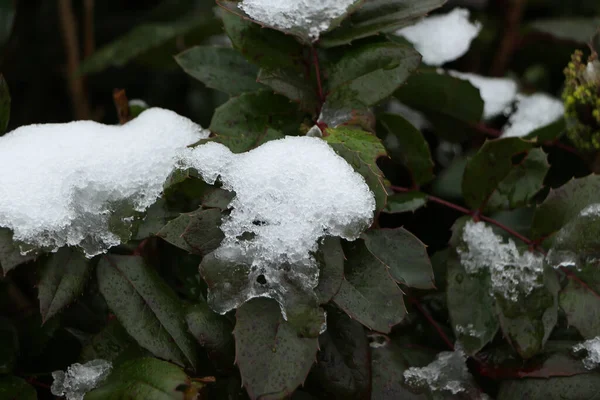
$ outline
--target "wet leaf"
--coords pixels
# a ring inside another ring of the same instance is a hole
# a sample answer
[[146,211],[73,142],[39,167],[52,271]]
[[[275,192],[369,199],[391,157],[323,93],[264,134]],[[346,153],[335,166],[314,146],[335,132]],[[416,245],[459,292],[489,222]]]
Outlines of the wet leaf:
[[386,208],[385,207],[384,212],[391,213],[396,213],[413,212],[423,207],[427,204],[427,195],[421,192],[413,191],[414,192],[399,193],[388,196]]
[[212,209],[201,210],[190,213],[182,214],[171,221],[160,230],[157,235],[166,241],[177,247],[187,251],[193,254],[204,255],[216,249],[220,244],[224,237],[224,235],[220,228],[221,218],[221,213],[219,209]]
[[320,266],[319,281],[318,285],[315,289],[320,304],[326,304],[331,300],[340,289],[344,276],[344,255],[340,239],[335,237],[326,237],[320,245],[316,258]]

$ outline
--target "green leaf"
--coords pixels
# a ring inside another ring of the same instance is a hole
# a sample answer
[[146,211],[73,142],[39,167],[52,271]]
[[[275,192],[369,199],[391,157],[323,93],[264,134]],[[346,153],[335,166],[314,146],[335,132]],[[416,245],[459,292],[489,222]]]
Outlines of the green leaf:
[[[20,346],[19,339],[19,333],[11,320],[7,318],[0,316],[0,343],[3,343],[0,347],[0,375],[11,373],[16,363],[19,356],[19,350]],[[2,393],[1,384],[0,385],[0,394]]]
[[57,252],[50,255],[49,259],[44,265],[38,287],[38,296],[40,304],[40,312],[44,323],[55,315],[82,294],[93,267],[89,260],[80,252],[74,248],[64,247]]
[[576,18],[562,18],[550,19],[541,19],[533,22],[529,25],[535,30],[540,31],[551,35],[560,39],[573,41],[581,43],[588,43],[596,32],[600,26],[600,17],[584,18],[586,17]]
[[272,68],[266,69],[262,68],[258,75],[257,81],[271,88],[276,93],[285,96],[294,102],[298,103],[300,107],[304,110],[312,112],[319,108],[319,100],[317,94],[316,88],[312,86],[311,81],[307,80],[303,73],[294,70],[279,68]]
[[377,211],[381,211],[385,207],[388,194],[383,174],[376,163],[377,158],[386,155],[385,149],[380,140],[374,135],[364,131],[345,128],[337,128],[333,129],[327,129],[324,140],[359,173],[364,177],[368,185],[375,195]]
[[413,212],[423,207],[427,204],[427,195],[421,192],[413,191],[414,192],[399,193],[388,196],[386,208],[384,210],[385,212],[390,213],[396,213]]
[[392,327],[402,321],[406,313],[402,292],[389,274],[387,267],[373,255],[362,241],[358,240],[344,247],[347,260],[345,266],[345,278],[339,291],[332,300],[351,317],[370,329],[384,333],[389,333]]
[[[462,184],[463,195],[467,204],[473,209],[478,209],[484,205],[489,197],[507,180],[509,185],[511,183],[508,177],[517,166],[513,164],[512,160],[515,155],[529,151],[533,147],[533,143],[515,137],[513,138],[507,138],[491,140],[487,140],[479,150],[467,163],[464,173]],[[516,177],[512,177],[513,181],[518,179],[518,171]],[[511,190],[503,188],[504,192]]]
[[189,168],[187,169],[176,169],[171,172],[163,184],[163,196],[169,205],[174,205],[187,204],[191,201],[200,199],[209,186],[205,183],[195,169]]
[[532,239],[542,238],[551,235],[560,229],[569,221],[576,217],[583,209],[591,204],[598,203],[598,194],[600,191],[600,175],[590,175],[583,178],[573,179],[557,189],[551,189],[544,202],[536,208],[531,229],[532,235]]
[[144,356],[149,355],[147,351],[139,347],[135,341],[117,320],[113,319],[108,323],[104,329],[92,337],[90,341],[83,348],[80,355],[80,362],[84,363],[96,359],[103,359],[112,362],[114,366],[119,365],[126,361]]
[[422,185],[427,183],[434,179],[433,169],[434,165],[428,144],[420,131],[400,115],[390,114],[380,114],[377,119],[385,133],[383,140],[385,146],[393,160],[397,161],[407,167],[410,172],[413,183],[417,185]]
[[8,41],[12,32],[13,24],[15,18],[16,10],[16,3],[9,0],[0,1],[0,52]]
[[193,254],[204,255],[216,249],[220,244],[224,237],[223,233],[219,227],[221,222],[221,211],[218,209],[207,209],[179,215],[180,216],[167,223],[156,235],[175,246]]
[[11,99],[8,86],[2,74],[0,74],[0,137],[6,132],[10,118],[11,103]]
[[156,356],[176,363],[183,366],[188,365],[195,368],[197,364],[196,348],[186,328],[183,311],[180,301],[172,291],[161,279],[156,272],[147,266],[141,257],[129,256],[105,255],[100,260],[97,270],[97,278],[100,291],[106,300],[109,307],[130,335],[143,347],[149,350]]
[[229,320],[222,316],[217,314],[211,310],[206,303],[197,303],[187,307],[185,318],[190,331],[200,345],[205,348],[209,357],[216,367],[222,370],[230,369],[234,363],[235,359],[235,354],[234,339],[232,335],[233,327]]
[[177,50],[174,44],[177,38],[186,36],[201,37],[218,33],[213,17],[208,17],[200,15],[187,15],[177,20],[164,23],[152,23],[136,25],[131,31],[122,37],[98,50],[82,62],[78,72],[82,74],[90,74],[99,72],[110,67],[122,67],[130,62],[143,56],[148,56],[150,51],[166,47],[172,47],[167,54],[176,54]]
[[344,276],[344,255],[340,240],[338,237],[325,237],[319,246],[319,250],[315,257],[319,263],[320,268],[318,285],[315,289],[320,304],[326,304],[331,300],[340,289]]
[[154,236],[171,220],[180,215],[179,213],[169,209],[167,202],[162,196],[146,210],[145,215],[142,220],[138,221],[134,225],[136,234],[131,238],[134,240],[142,240]]
[[340,60],[333,65],[328,73],[329,79],[328,96],[324,107],[332,110],[362,108],[374,105],[391,96],[419,65],[421,58],[420,54],[411,47],[388,42],[365,45],[353,49],[345,53]]
[[269,91],[259,91],[251,93],[246,93],[231,99],[216,110],[209,128],[217,137],[209,140],[224,144],[234,153],[246,152],[268,141],[281,138],[285,135],[294,135],[299,133],[299,126],[302,118],[294,104],[284,97],[275,94]]
[[227,210],[231,201],[235,197],[235,193],[219,188],[215,188],[209,191],[203,196],[202,201],[202,207],[207,208],[216,208],[222,211]]
[[518,379],[505,381],[501,384],[497,400],[518,400],[541,399],[595,399],[600,391],[600,373],[595,372],[569,377],[555,377],[547,379]]
[[467,81],[456,78],[446,74],[440,74],[433,70],[422,70],[410,77],[403,86],[398,89],[394,94],[396,98],[406,105],[424,113],[434,126],[437,134],[447,140],[454,142],[460,142],[473,134],[471,126],[480,122],[483,114],[484,103],[477,88]]
[[565,118],[561,118],[556,121],[548,125],[539,128],[524,136],[524,139],[536,139],[538,143],[542,143],[555,140],[560,138],[565,134],[567,129]]
[[340,27],[322,36],[319,41],[319,46],[326,47],[333,47],[348,44],[355,40],[371,36],[377,35],[381,32],[390,32],[395,31],[403,27],[414,23],[421,17],[444,4],[446,0],[366,0],[360,8],[342,23]]
[[351,319],[343,312],[334,308],[329,308],[327,314],[327,330],[319,338],[319,351],[317,355],[317,362],[311,373],[324,391],[334,398],[355,399],[361,399],[368,398],[371,383],[369,343],[362,325]]
[[13,399],[24,400],[37,400],[37,394],[36,390],[23,379],[15,376],[0,376],[0,398],[9,400]]
[[195,46],[177,55],[175,59],[187,74],[204,83],[207,87],[222,91],[232,96],[240,95],[245,92],[252,92],[264,88],[261,84],[257,83],[258,68],[254,65],[250,64],[240,53],[230,48],[226,48],[203,46]]
[[569,325],[575,327],[585,339],[592,339],[600,335],[600,297],[597,290],[590,290],[589,286],[581,282],[570,279],[566,287],[561,291],[559,303],[561,308],[566,315]]
[[389,270],[390,275],[397,281],[407,286],[422,289],[434,289],[434,278],[431,263],[425,245],[411,233],[403,228],[397,228],[395,229],[372,229],[362,234],[361,236],[370,252],[379,260],[386,265]]
[[35,259],[37,254],[33,253],[29,253],[26,255],[22,255],[18,245],[13,240],[13,236],[12,231],[6,228],[0,228],[0,265],[4,274],[5,274],[19,265]]
[[184,393],[188,391],[194,392],[193,384],[182,369],[170,363],[153,358],[146,357],[128,361],[115,368],[108,377],[106,381],[98,387],[85,395],[85,400],[125,399],[138,400],[179,400],[184,399]]
[[269,299],[257,298],[246,303],[237,310],[237,321],[234,332],[236,347],[236,361],[241,373],[243,383],[252,399],[280,399],[290,395],[299,385],[303,383],[315,359],[318,347],[318,340],[314,338],[300,338],[293,327],[283,319],[277,303]]
[[532,201],[534,197],[544,186],[544,180],[550,167],[546,155],[541,148],[535,148],[530,151],[523,160],[513,167],[509,173],[499,184],[497,188],[488,199],[486,210],[513,209],[528,206]]

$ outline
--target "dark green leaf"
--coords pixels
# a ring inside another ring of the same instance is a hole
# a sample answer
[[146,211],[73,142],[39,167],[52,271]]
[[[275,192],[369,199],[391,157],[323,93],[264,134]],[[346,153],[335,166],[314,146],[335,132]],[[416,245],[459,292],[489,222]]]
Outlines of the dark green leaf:
[[408,106],[425,113],[434,126],[437,134],[450,141],[459,142],[473,135],[470,125],[479,123],[483,115],[484,103],[477,88],[467,81],[444,74],[440,74],[433,70],[426,70],[412,75],[400,89],[395,92],[395,97]]
[[170,363],[153,358],[138,358],[124,363],[114,369],[104,383],[94,390],[85,394],[85,400],[127,399],[136,400],[183,400],[185,392],[191,393],[195,392],[191,381],[182,369]]
[[428,144],[420,131],[400,115],[388,114],[382,114],[377,118],[385,133],[383,141],[385,146],[392,158],[394,160],[406,166],[410,172],[414,184],[422,185],[427,183],[434,179],[433,170],[434,166]]
[[568,377],[555,377],[548,379],[523,379],[504,381],[501,386],[496,400],[519,400],[542,399],[554,399],[589,400],[597,398],[600,388],[600,373],[591,373]]
[[272,68],[266,69],[262,68],[259,73],[257,80],[265,85],[270,87],[276,93],[285,96],[294,102],[298,103],[303,110],[312,112],[319,107],[319,103],[316,88],[312,86],[310,81],[305,78],[304,74],[294,70],[279,68]]
[[141,349],[117,320],[113,319],[108,323],[104,329],[92,337],[90,341],[83,348],[80,357],[80,362],[84,363],[96,359],[103,359],[112,362],[115,366],[131,359],[141,357],[148,354],[145,350]]
[[430,11],[442,6],[446,0],[366,0],[358,11],[352,14],[350,18],[344,21],[340,27],[322,36],[318,44],[323,47],[331,47],[338,46],[350,43],[355,40],[379,34],[381,32],[391,32],[413,23]]
[[[476,154],[468,161],[465,169],[462,184],[463,195],[467,204],[473,209],[477,209],[483,206],[489,198],[499,187],[506,179],[510,185],[509,175],[517,167],[513,164],[512,159],[515,155],[529,151],[533,146],[532,142],[525,141],[517,137],[513,137],[486,141]],[[502,188],[506,192],[510,192],[510,188]],[[518,180],[518,173],[512,180]]]
[[544,19],[535,21],[530,25],[534,29],[549,34],[557,38],[567,40],[583,43],[588,43],[596,32],[600,26],[600,18],[587,18],[583,17],[579,18],[563,18],[549,19]]
[[235,197],[235,193],[219,188],[215,188],[209,191],[203,196],[202,201],[202,207],[207,208],[215,208],[219,209],[223,211],[227,209],[231,200]]
[[397,228],[395,229],[375,229],[365,232],[361,237],[365,240],[365,244],[371,253],[388,267],[390,275],[397,281],[407,286],[422,289],[434,289],[433,274],[431,263],[427,254],[426,246],[417,238],[411,233],[403,228]]
[[0,137],[6,132],[10,118],[11,104],[11,99],[8,86],[2,74],[0,74]]
[[523,138],[528,139],[536,139],[538,143],[543,143],[548,141],[552,141],[560,138],[566,131],[566,123],[564,118],[561,118],[556,121],[550,124],[537,129],[528,134]]
[[224,237],[223,233],[219,227],[221,222],[221,213],[219,209],[208,209],[204,210],[200,210],[190,213],[182,214],[165,225],[156,235],[175,246],[194,254],[204,255],[216,249],[220,244]]
[[142,258],[135,256],[128,256],[106,255],[101,258],[97,270],[99,288],[109,306],[128,333],[142,346],[158,357],[175,362],[180,365],[189,365],[195,368],[197,361],[196,348],[186,328],[183,311],[180,301],[167,285],[160,278],[155,271],[146,266]]
[[319,250],[316,256],[320,266],[319,281],[318,285],[315,289],[320,304],[326,304],[331,300],[340,289],[344,276],[344,254],[341,245],[340,239],[335,237],[326,237],[320,245]]
[[35,252],[26,255],[22,255],[18,245],[13,240],[13,235],[11,230],[0,227],[0,265],[4,274],[8,273],[12,269],[21,264],[32,260],[36,258]]
[[592,339],[600,335],[600,297],[597,292],[590,290],[589,286],[585,286],[580,282],[570,279],[567,285],[560,293],[560,306],[566,315],[570,326],[575,327],[585,339]]
[[345,248],[345,252],[347,260],[345,266],[345,278],[339,291],[332,300],[351,317],[371,329],[380,332],[386,333],[390,332],[392,327],[402,321],[406,313],[402,292],[389,274],[387,267],[373,255],[362,241],[360,240],[348,244]]
[[385,149],[379,139],[374,135],[364,131],[345,128],[337,128],[335,129],[327,129],[325,139],[341,157],[342,157],[359,173],[364,177],[367,183],[375,195],[377,210],[380,211],[385,207],[388,193],[384,181],[383,174],[376,163],[377,158],[386,155]]
[[82,294],[93,267],[89,260],[85,258],[82,253],[73,248],[67,247],[63,247],[56,253],[51,254],[42,271],[38,287],[38,296],[40,304],[40,311],[43,322],[47,321]]
[[169,208],[167,202],[164,198],[160,198],[146,210],[145,215],[142,220],[138,222],[135,230],[136,234],[131,238],[134,240],[142,240],[154,236],[171,220],[180,215],[178,212],[172,211]]
[[[16,328],[13,324],[12,321],[7,318],[0,316],[0,375],[11,373],[19,355],[19,334]],[[0,385],[0,395],[2,392],[1,383]]]
[[299,385],[303,383],[315,359],[319,341],[315,338],[300,338],[293,327],[283,319],[277,303],[268,299],[258,298],[246,303],[237,310],[237,321],[234,332],[236,345],[236,361],[241,373],[243,383],[252,399],[281,399],[291,394]]
[[191,200],[196,200],[200,199],[209,186],[205,183],[194,169],[174,169],[164,182],[163,187],[164,197],[169,204],[176,204],[187,203]]
[[16,12],[16,3],[12,1],[8,0],[0,1],[0,52],[4,47],[10,37],[12,30]]
[[398,193],[387,197],[387,203],[386,208],[383,210],[388,213],[394,213],[413,212],[423,207],[427,204],[427,195],[421,192],[413,191],[414,192]]
[[0,379],[0,398],[8,400],[37,400],[37,393],[35,389],[27,383],[24,379],[14,376],[2,376]]
[[252,92],[264,88],[261,84],[257,83],[258,68],[254,65],[249,63],[240,53],[230,48],[224,48],[204,46],[196,46],[177,55],[175,59],[185,72],[204,83],[207,87],[222,91],[233,96],[239,95],[245,92]]

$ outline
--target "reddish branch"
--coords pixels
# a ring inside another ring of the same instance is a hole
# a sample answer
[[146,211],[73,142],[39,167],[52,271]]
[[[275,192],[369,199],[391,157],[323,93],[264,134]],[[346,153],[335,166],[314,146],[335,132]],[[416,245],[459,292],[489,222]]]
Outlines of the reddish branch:
[[497,53],[492,64],[491,75],[494,76],[503,76],[505,73],[520,39],[520,26],[524,11],[526,2],[526,0],[507,0],[501,2],[506,11],[504,28],[503,30],[504,34]]
[[434,328],[437,332],[440,337],[445,343],[449,348],[450,350],[454,351],[454,345],[442,329],[433,318],[415,298],[410,297],[409,300],[417,309],[428,321]]
[[320,109],[325,102],[325,98],[321,79],[321,75],[319,59],[317,50],[315,47],[311,47],[312,59],[313,64],[315,68],[316,77],[317,81],[317,93],[320,103]]

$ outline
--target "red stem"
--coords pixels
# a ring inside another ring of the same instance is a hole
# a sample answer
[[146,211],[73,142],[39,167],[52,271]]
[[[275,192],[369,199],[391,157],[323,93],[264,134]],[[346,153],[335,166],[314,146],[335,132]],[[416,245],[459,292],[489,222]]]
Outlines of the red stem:
[[322,106],[325,102],[325,98],[322,86],[319,59],[317,51],[315,47],[311,47],[311,49],[313,64],[315,68],[317,83],[317,92],[319,100]]
[[480,216],[480,219],[496,226],[513,236],[519,239],[528,245],[532,245],[534,242],[526,237],[518,233],[510,228],[491,218],[484,216]]
[[439,335],[440,337],[451,350],[454,351],[454,345],[452,342],[441,328],[433,318],[423,307],[418,301],[417,299],[413,298],[409,298],[409,300],[428,321],[432,325]]
[[600,294],[599,294],[583,281],[572,271],[568,268],[564,267],[560,267],[561,271],[566,274],[569,278],[574,280],[584,288],[588,290],[595,296],[599,298],[600,298]]

